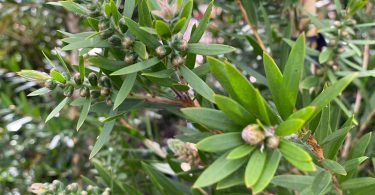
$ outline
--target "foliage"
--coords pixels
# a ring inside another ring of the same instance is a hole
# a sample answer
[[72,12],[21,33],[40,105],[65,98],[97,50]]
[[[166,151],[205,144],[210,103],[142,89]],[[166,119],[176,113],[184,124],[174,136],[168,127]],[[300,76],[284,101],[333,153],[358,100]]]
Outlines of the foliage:
[[[101,128],[86,160],[94,166],[98,177],[82,177],[82,183],[98,187],[98,192],[117,194],[199,194],[256,193],[305,194],[365,194],[374,189],[374,171],[371,164],[374,142],[370,131],[373,126],[375,92],[371,88],[374,80],[371,29],[375,25],[366,19],[372,16],[372,2],[354,0],[344,3],[338,0],[323,6],[336,8],[327,12],[323,9],[316,15],[298,1],[286,1],[278,4],[262,1],[209,2],[201,11],[202,2],[184,1],[129,0],[121,1],[106,0],[102,1],[60,1],[47,4],[62,7],[80,17],[87,27],[83,32],[76,33],[60,31],[64,35],[62,52],[80,52],[74,61],[67,63],[58,51],[55,56],[44,55],[46,60],[53,68],[48,71],[42,71],[35,68],[19,70],[18,75],[42,86],[28,95],[60,97],[44,118],[46,125],[64,122],[57,120],[64,117],[64,111],[71,106],[79,107],[79,114],[70,125],[78,131],[77,135],[88,135],[87,129],[91,126]],[[52,190],[68,193],[69,189],[37,181],[40,192],[48,194]],[[196,15],[201,16],[195,25],[190,23]],[[84,193],[82,188],[77,193]]]

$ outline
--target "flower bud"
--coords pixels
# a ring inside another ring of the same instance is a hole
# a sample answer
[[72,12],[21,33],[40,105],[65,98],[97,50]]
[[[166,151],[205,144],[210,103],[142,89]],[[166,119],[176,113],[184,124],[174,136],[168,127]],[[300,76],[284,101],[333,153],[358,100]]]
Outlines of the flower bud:
[[179,51],[186,51],[188,48],[188,42],[185,40],[181,40],[177,45],[176,49]]
[[337,42],[337,40],[336,39],[333,39],[329,40],[329,41],[328,45],[332,47],[336,46]]
[[134,64],[134,63],[136,59],[136,55],[132,53],[127,53],[129,54],[126,54],[124,58],[124,62],[129,65],[130,64]]
[[175,56],[172,60],[172,64],[175,66],[179,66],[183,64],[185,60],[184,59],[183,57],[179,56]]
[[81,85],[83,82],[83,81],[80,76],[80,73],[75,73],[73,76],[73,78],[75,82],[77,85]]
[[102,76],[99,81],[99,85],[103,87],[110,88],[111,87],[111,83],[109,78],[106,76]]
[[339,21],[334,21],[334,23],[333,23],[336,28],[337,28],[341,27],[342,23]]
[[106,104],[109,106],[113,106],[113,103],[112,99],[108,96],[106,99]]
[[110,89],[105,87],[103,88],[101,88],[100,93],[100,95],[105,97],[105,96],[109,95],[110,91]]
[[107,39],[113,35],[114,33],[114,31],[113,30],[109,28],[110,29],[105,30],[100,32],[100,35],[103,40]]
[[130,48],[132,46],[133,42],[133,41],[130,37],[126,36],[123,40],[122,42],[122,46],[126,49]]
[[122,42],[121,38],[120,37],[116,35],[112,35],[109,39],[110,40],[108,40],[111,45],[116,46],[120,46]]
[[265,137],[264,133],[260,128],[258,125],[254,124],[249,124],[251,125],[246,126],[243,130],[241,135],[243,140],[247,143],[252,144],[252,145],[257,144],[263,141]]
[[85,86],[81,88],[80,91],[80,96],[82,97],[86,97],[90,96],[90,91],[88,87]]
[[51,79],[46,81],[45,80],[44,86],[49,89],[51,90],[55,89],[57,85],[55,81]]
[[267,138],[267,147],[271,149],[276,149],[278,147],[280,140],[280,138],[275,136],[270,136],[272,137]]
[[342,31],[341,31],[340,35],[345,38],[347,38],[349,35],[348,31],[344,30]]
[[124,18],[121,18],[119,21],[119,26],[122,33],[126,33],[127,29],[126,23]]
[[67,85],[64,89],[64,96],[69,97],[71,97],[73,93],[74,89],[75,88],[71,85]]
[[98,98],[100,96],[100,92],[97,90],[91,90],[90,93],[90,97],[94,99]]
[[98,82],[98,79],[96,73],[92,72],[88,75],[88,80],[91,86],[97,86]]
[[155,51],[158,57],[161,58],[165,57],[167,55],[167,51],[165,47],[166,46],[160,46],[156,48]]
[[101,21],[98,25],[98,27],[100,31],[104,31],[109,28],[110,28],[110,26],[109,22],[105,21]]

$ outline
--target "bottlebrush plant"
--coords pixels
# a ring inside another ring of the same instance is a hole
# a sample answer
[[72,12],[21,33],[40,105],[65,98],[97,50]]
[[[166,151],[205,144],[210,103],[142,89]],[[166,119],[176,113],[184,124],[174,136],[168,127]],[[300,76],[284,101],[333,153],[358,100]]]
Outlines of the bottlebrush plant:
[[[330,47],[324,47],[321,52],[305,45],[308,39],[302,31],[295,41],[284,38],[286,45],[290,45],[290,52],[283,51],[285,60],[279,59],[272,46],[272,31],[267,49],[256,31],[254,23],[257,17],[253,12],[258,4],[264,17],[268,18],[262,2],[235,1],[256,37],[247,39],[263,61],[257,63],[263,67],[264,75],[257,73],[257,77],[265,79],[261,85],[240,71],[233,56],[242,55],[236,48],[225,44],[199,42],[208,28],[215,2],[209,2],[197,25],[189,24],[194,7],[193,0],[160,1],[152,0],[111,1],[63,1],[48,3],[53,5],[60,6],[81,16],[92,31],[77,33],[60,32],[65,36],[63,51],[79,50],[78,64],[68,64],[57,52],[58,66],[52,59],[46,58],[53,67],[48,74],[34,70],[23,70],[19,72],[20,76],[40,83],[45,86],[33,92],[29,96],[43,95],[53,90],[60,91],[65,97],[48,115],[44,121],[53,120],[68,104],[81,107],[76,127],[78,131],[90,114],[103,124],[103,128],[91,150],[90,159],[98,155],[105,145],[113,144],[110,140],[113,129],[124,128],[129,136],[123,139],[139,142],[139,147],[150,149],[154,155],[139,154],[129,163],[128,177],[120,181],[111,177],[103,167],[96,167],[105,187],[109,187],[106,192],[116,194],[186,194],[269,193],[292,194],[294,190],[300,194],[365,194],[375,189],[374,171],[358,174],[361,163],[366,160],[365,151],[371,139],[371,133],[354,138],[346,138],[358,122],[355,113],[348,111],[347,104],[352,101],[343,91],[353,82],[361,86],[360,78],[373,76],[373,72],[364,70],[352,71],[341,66],[344,70],[335,74],[336,68],[315,67],[314,71],[309,70],[309,63],[316,62],[314,55],[319,52],[319,65],[330,65],[336,60],[350,65],[352,59],[343,59],[332,47],[347,40],[330,41]],[[188,121],[185,126],[166,142],[159,137],[153,136],[151,125],[135,128],[128,117],[129,112],[141,116],[152,110],[168,111],[180,119],[173,122]],[[346,7],[345,21],[351,21],[354,14],[367,4],[363,1],[351,0]],[[339,154],[344,142],[354,143],[345,157]],[[132,170],[148,175],[139,179]],[[197,64],[197,57],[203,57],[205,63]],[[339,1],[335,1],[339,13],[342,9]],[[272,30],[266,18],[266,30]],[[133,145],[132,150],[140,149]],[[315,23],[317,19],[310,16]],[[359,41],[348,41],[354,44]]]

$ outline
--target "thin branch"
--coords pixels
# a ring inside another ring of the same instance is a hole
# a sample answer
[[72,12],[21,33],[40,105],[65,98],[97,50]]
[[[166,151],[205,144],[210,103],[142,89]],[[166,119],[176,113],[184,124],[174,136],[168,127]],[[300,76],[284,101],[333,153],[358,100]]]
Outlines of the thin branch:
[[242,15],[244,19],[248,24],[252,30],[257,41],[260,46],[263,50],[265,53],[266,51],[266,49],[264,44],[259,34],[258,33],[255,25],[251,23],[249,19],[248,18],[245,8],[244,8],[242,3],[241,0],[236,0],[236,1],[240,8]]
[[[362,67],[365,71],[368,67],[369,59],[369,45],[367,44],[365,44],[364,47],[363,56]],[[354,113],[358,113],[359,112],[361,103],[362,95],[359,89],[358,90],[356,96],[356,98],[354,108]]]

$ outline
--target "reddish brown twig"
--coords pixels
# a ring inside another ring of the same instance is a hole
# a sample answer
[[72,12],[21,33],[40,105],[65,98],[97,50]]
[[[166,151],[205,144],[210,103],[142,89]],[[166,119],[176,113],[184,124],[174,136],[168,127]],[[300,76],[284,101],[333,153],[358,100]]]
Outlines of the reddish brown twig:
[[244,19],[248,24],[252,30],[257,41],[260,46],[263,50],[265,53],[266,51],[266,49],[264,44],[259,34],[258,33],[255,25],[251,23],[249,19],[248,18],[245,8],[244,8],[242,3],[241,0],[236,0],[236,1],[240,8],[240,10]]

